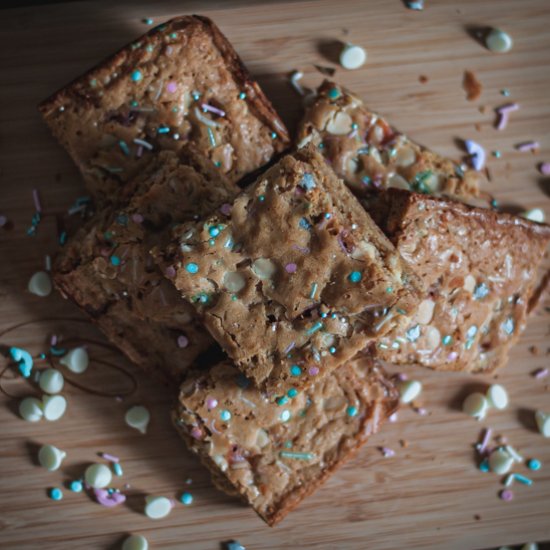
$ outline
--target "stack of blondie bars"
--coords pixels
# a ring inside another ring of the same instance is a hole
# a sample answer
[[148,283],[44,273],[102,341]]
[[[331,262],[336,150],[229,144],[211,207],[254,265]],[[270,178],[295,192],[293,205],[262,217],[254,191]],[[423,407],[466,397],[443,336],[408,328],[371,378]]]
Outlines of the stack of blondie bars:
[[538,297],[537,271],[550,239],[550,227],[478,206],[481,176],[414,143],[364,106],[362,101],[334,83],[324,82],[305,114],[293,147],[284,124],[218,28],[207,17],[179,17],[154,29],[43,102],[39,108],[49,127],[77,164],[96,203],[96,212],[60,252],[53,271],[56,288],[75,302],[132,361],[163,380],[179,398],[174,413],[175,425],[190,449],[197,453],[220,489],[243,498],[270,526],[277,522],[373,434],[398,405],[398,393],[380,363],[417,364],[444,370],[489,371],[505,363],[508,349],[517,340]]

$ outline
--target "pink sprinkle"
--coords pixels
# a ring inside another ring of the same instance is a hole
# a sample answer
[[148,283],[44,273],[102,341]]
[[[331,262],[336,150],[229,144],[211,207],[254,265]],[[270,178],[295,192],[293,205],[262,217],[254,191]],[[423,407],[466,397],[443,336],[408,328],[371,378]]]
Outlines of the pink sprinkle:
[[458,353],[454,351],[448,354],[447,359],[449,361],[455,361],[458,357]]
[[540,144],[538,142],[534,141],[531,141],[522,143],[516,145],[516,149],[522,152],[526,152],[538,149],[540,148]]
[[0,215],[0,227],[1,227],[5,226],[8,220],[6,216],[2,215]]
[[220,210],[221,213],[226,216],[230,216],[232,209],[232,205],[228,203],[225,203],[221,205]]
[[496,122],[495,128],[498,130],[502,130],[506,128],[507,126],[508,120],[508,116],[507,112],[503,112],[505,113],[498,113],[497,124]]
[[498,115],[498,118],[496,126],[496,130],[502,130],[506,128],[508,121],[508,117],[509,113],[515,111],[519,110],[519,105],[516,103],[510,103],[501,106],[495,109]]
[[123,494],[118,492],[114,492],[110,494],[106,489],[94,489],[94,493],[96,497],[98,503],[106,507],[113,507],[123,503],[126,501],[126,496]]
[[101,453],[101,457],[108,461],[117,463],[121,460],[119,458],[115,456],[108,453]]
[[549,372],[547,368],[541,368],[536,371],[535,370],[534,377],[537,379],[541,379],[547,376]]
[[396,378],[400,381],[404,381],[408,379],[408,376],[404,373],[398,373],[396,376]]
[[37,189],[33,189],[32,193],[33,195],[33,199],[35,207],[36,212],[40,213],[42,212],[42,208],[39,193]]
[[511,490],[507,489],[503,490],[502,490],[499,495],[502,500],[507,501],[511,501],[513,498],[513,493]]
[[213,106],[209,105],[205,103],[202,103],[201,106],[204,112],[208,111],[218,115],[222,117],[225,117],[226,115],[225,111],[224,111]]
[[177,90],[177,83],[173,81],[169,81],[166,86],[166,90],[170,93],[175,93]]
[[177,344],[179,348],[185,348],[189,345],[189,341],[187,337],[183,334],[182,334],[178,336],[177,340]]
[[544,162],[539,165],[539,171],[544,175],[550,175],[550,162]]
[[294,263],[288,263],[287,265],[286,263],[285,270],[289,273],[295,273],[297,269],[297,265]]
[[176,275],[176,271],[174,267],[172,266],[168,266],[165,270],[165,276],[169,278],[174,278]]
[[191,436],[194,438],[198,440],[202,439],[202,432],[200,428],[198,427],[194,427],[191,431]]
[[416,407],[415,406],[414,411],[421,416],[425,416],[428,415],[428,410],[422,407]]
[[308,371],[311,376],[314,376],[318,374],[319,372],[319,368],[315,366],[311,366]]
[[210,410],[215,409],[218,405],[218,403],[217,399],[211,397],[206,400],[206,402],[207,408]]
[[395,412],[388,417],[389,422],[395,423],[398,419],[398,414],[399,413]]
[[387,447],[379,447],[379,449],[382,453],[384,457],[391,457],[395,456],[395,451]]
[[479,453],[484,453],[490,440],[491,434],[492,434],[492,430],[490,428],[486,428],[481,442],[478,448]]
[[141,214],[137,213],[136,213],[132,215],[132,221],[133,221],[137,224],[141,224],[144,220],[143,216]]

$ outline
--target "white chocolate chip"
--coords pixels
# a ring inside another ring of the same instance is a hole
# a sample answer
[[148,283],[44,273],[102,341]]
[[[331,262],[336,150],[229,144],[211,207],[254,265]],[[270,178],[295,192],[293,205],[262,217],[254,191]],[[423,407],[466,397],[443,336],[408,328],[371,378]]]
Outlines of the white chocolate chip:
[[171,512],[172,508],[172,503],[168,498],[160,496],[149,496],[144,500],[146,500],[145,511],[145,515],[151,519],[160,519],[165,517]]
[[424,299],[419,305],[415,316],[418,323],[426,325],[430,323],[432,320],[435,307],[435,302],[430,299]]
[[44,418],[49,421],[56,421],[60,419],[64,414],[66,410],[67,406],[67,401],[63,396],[59,395],[44,395],[42,399],[43,404]]
[[539,410],[535,414],[535,420],[540,433],[545,437],[550,437],[550,415],[547,414]]
[[47,272],[43,271],[39,271],[34,274],[29,281],[28,286],[28,291],[40,297],[46,297],[51,293],[52,289],[52,285],[50,276]]
[[524,212],[520,214],[520,216],[531,221],[540,223],[544,223],[545,219],[545,214],[543,210],[539,208],[535,208]]
[[395,162],[396,166],[401,167],[406,167],[410,166],[415,163],[416,159],[416,152],[412,147],[408,146],[405,146],[398,148],[397,152],[395,156]]
[[66,456],[66,452],[62,451],[54,446],[50,445],[43,445],[40,449],[38,454],[38,458],[40,465],[50,471],[54,471],[58,469]]
[[400,394],[400,399],[401,403],[406,404],[410,403],[416,399],[420,394],[422,390],[422,385],[419,381],[415,380],[405,380],[398,382],[397,387]]
[[508,52],[513,46],[513,41],[510,35],[499,29],[492,29],[487,35],[485,39],[486,46],[490,51],[500,53]]
[[88,367],[89,363],[89,357],[86,349],[82,347],[79,347],[69,351],[66,355],[61,358],[60,363],[67,367],[70,371],[79,374],[83,373]]
[[471,293],[474,291],[476,284],[476,279],[470,274],[469,274],[465,277],[464,281],[463,288],[467,291]]
[[226,289],[230,292],[234,293],[238,292],[244,288],[246,284],[246,279],[241,273],[237,272],[225,272],[223,279],[223,284]]
[[339,111],[329,120],[326,127],[326,131],[332,134],[337,135],[343,135],[351,132],[352,119],[347,113]]
[[86,483],[95,489],[101,489],[107,487],[111,482],[112,478],[112,474],[110,468],[103,464],[92,464],[85,470],[85,474],[84,478]]
[[500,410],[505,409],[507,406],[509,401],[507,392],[503,386],[498,384],[494,384],[489,387],[486,393],[486,397],[490,406]]
[[465,413],[479,420],[483,419],[487,412],[489,405],[488,401],[484,395],[478,392],[474,392],[467,396],[468,397],[464,400],[462,408]]
[[398,174],[394,174],[389,178],[387,186],[390,188],[396,188],[401,189],[410,190],[410,186],[408,182],[403,177]]
[[425,332],[427,349],[432,351],[438,348],[441,342],[441,336],[440,332],[436,327],[432,326],[427,326]]
[[514,461],[510,455],[504,450],[499,449],[490,454],[489,460],[489,466],[491,471],[499,475],[505,474],[509,472],[514,465]]
[[362,47],[348,43],[345,45],[340,54],[340,64],[346,69],[350,70],[354,70],[360,68],[365,62],[367,58],[367,53]]
[[256,442],[259,448],[263,448],[269,444],[270,440],[268,435],[266,431],[262,429],[259,429],[257,433]]
[[22,400],[19,405],[19,412],[22,418],[27,421],[31,422],[35,422],[40,421],[44,414],[42,402],[38,399],[33,397],[27,397]]
[[148,550],[149,546],[146,538],[140,535],[132,535],[125,539],[122,546],[122,550]]
[[127,412],[125,416],[125,421],[127,425],[139,431],[143,434],[145,434],[150,420],[150,413],[145,407],[141,406],[132,406]]
[[253,262],[251,268],[258,278],[263,279],[271,279],[276,272],[277,268],[275,263],[268,259],[263,258],[259,258]]
[[59,370],[53,368],[49,368],[41,373],[39,381],[39,385],[42,390],[46,393],[51,394],[55,394],[59,393],[62,389],[64,385],[64,380],[63,376]]

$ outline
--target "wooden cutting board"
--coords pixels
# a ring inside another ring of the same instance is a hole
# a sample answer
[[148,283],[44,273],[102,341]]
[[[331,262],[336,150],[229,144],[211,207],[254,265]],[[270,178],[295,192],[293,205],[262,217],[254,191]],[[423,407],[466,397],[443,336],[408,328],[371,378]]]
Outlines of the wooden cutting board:
[[[541,308],[512,354],[509,365],[494,377],[508,388],[512,402],[506,411],[492,413],[480,424],[460,413],[460,399],[470,388],[492,382],[494,378],[441,374],[419,369],[410,373],[424,382],[423,403],[429,414],[423,417],[407,408],[327,483],[276,528],[266,527],[251,511],[214,489],[206,473],[189,454],[169,424],[169,403],[177,388],[166,389],[138,374],[139,390],[134,397],[119,401],[67,388],[68,414],[58,423],[29,424],[17,418],[17,400],[0,397],[0,547],[8,549],[117,549],[126,533],[139,532],[148,537],[152,548],[218,549],[221,540],[238,539],[247,549],[322,548],[346,549],[445,548],[482,548],[550,539],[550,443],[533,429],[532,411],[538,407],[550,411],[549,379],[537,380],[530,374],[535,368],[549,366],[550,314]],[[537,173],[537,162],[550,160],[550,10],[549,0],[427,0],[425,12],[407,11],[399,0],[317,0],[309,2],[152,2],[127,8],[116,2],[77,2],[2,10],[0,61],[0,211],[14,223],[12,231],[0,230],[0,328],[46,317],[82,318],[76,308],[55,295],[41,300],[25,292],[28,279],[57,248],[53,218],[44,219],[35,238],[25,234],[34,210],[31,191],[38,187],[47,212],[62,212],[83,192],[78,173],[39,119],[35,106],[41,99],[146,29],[141,19],[152,16],[157,23],[174,14],[200,12],[210,15],[228,36],[291,128],[301,112],[300,99],[289,85],[287,75],[295,68],[305,72],[303,84],[313,86],[323,79],[313,64],[334,67],[334,45],[345,39],[368,49],[369,62],[357,72],[337,71],[335,78],[365,98],[368,104],[419,141],[444,154],[460,157],[455,139],[472,138],[502,156],[487,160],[492,180],[487,189],[504,204],[521,208],[540,206],[550,215],[550,180]],[[499,478],[476,470],[472,445],[485,425],[505,436],[526,457],[538,457],[544,464],[531,487],[514,485],[515,500],[507,503],[498,499]],[[114,509],[102,508],[83,495],[66,491],[62,502],[49,501],[45,490],[79,476],[100,450],[120,456],[125,473],[121,483],[130,483],[128,504]],[[86,332],[99,340],[97,330],[72,321],[51,321],[32,324],[0,338],[0,343],[25,346],[38,353],[52,332],[72,336]],[[165,520],[151,521],[141,513],[145,493],[176,497],[185,489],[195,496],[191,507],[177,506]],[[500,55],[489,53],[470,34],[472,27],[502,26],[516,42],[511,53]],[[52,443],[69,453],[60,471],[49,473],[35,464],[37,444]],[[125,409],[138,402],[147,405],[153,414],[149,432],[143,436],[124,425]],[[111,370],[95,364],[85,376],[87,385],[122,388],[124,381]],[[461,85],[464,69],[474,70],[484,87],[480,100],[467,103]],[[521,105],[505,131],[494,130],[494,107],[511,100]],[[514,151],[516,142],[538,139],[542,148],[535,154]],[[23,383],[9,383],[8,389],[19,396],[33,392]],[[376,447],[385,445],[397,451],[394,458],[383,458]],[[116,353],[111,359],[122,366],[126,362]],[[500,95],[507,87],[511,98]],[[529,352],[536,345],[540,355]]]

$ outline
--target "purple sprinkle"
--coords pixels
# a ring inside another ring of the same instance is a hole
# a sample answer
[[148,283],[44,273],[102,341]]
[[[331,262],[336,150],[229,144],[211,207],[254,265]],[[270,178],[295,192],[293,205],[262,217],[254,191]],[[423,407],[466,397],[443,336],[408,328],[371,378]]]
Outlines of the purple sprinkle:
[[53,334],[50,339],[50,344],[51,346],[55,346],[57,345],[58,339],[57,335]]
[[452,352],[450,352],[447,357],[447,361],[455,361],[458,357],[458,353],[454,351]]
[[228,203],[225,203],[221,205],[220,210],[221,213],[226,216],[230,216],[232,208],[232,205]]
[[283,354],[286,354],[290,352],[295,346],[295,342],[292,342],[292,343],[288,345],[286,349],[284,350]]
[[308,371],[311,376],[314,376],[318,374],[319,372],[319,368],[315,366],[311,366]]
[[548,370],[547,368],[540,368],[535,371],[534,376],[536,379],[540,379],[545,377],[548,376],[549,371]]
[[502,490],[499,495],[502,500],[507,501],[511,501],[513,498],[513,493],[511,490],[507,489],[506,490]]
[[169,81],[166,86],[166,90],[170,93],[175,93],[177,90],[177,83],[173,81]]
[[309,254],[310,253],[310,249],[306,247],[302,247],[296,244],[294,244],[290,247],[301,252],[305,254]]
[[522,143],[516,145],[517,150],[522,152],[526,152],[538,149],[540,148],[540,144],[538,142],[534,141],[531,141]]
[[101,453],[101,455],[100,456],[106,460],[111,461],[109,462],[119,463],[120,461],[119,457],[117,457],[108,453]]
[[143,146],[140,145],[137,150],[136,155],[137,158],[141,158],[141,157],[143,154]]
[[144,217],[140,214],[138,213],[136,213],[132,215],[132,221],[138,224],[140,224],[144,221]]
[[544,162],[539,164],[539,171],[544,175],[550,175],[550,162]]
[[209,105],[205,103],[202,103],[201,106],[204,112],[208,111],[217,114],[222,117],[225,117],[226,115],[225,111],[224,111],[213,106]]
[[508,116],[510,112],[516,111],[519,109],[519,105],[516,103],[509,103],[495,109],[495,110],[499,116],[497,121],[496,128],[498,130],[502,130],[506,128],[508,121]]
[[165,270],[165,276],[169,278],[174,278],[176,275],[176,271],[174,267],[172,266],[168,266]]
[[395,451],[387,447],[379,447],[379,449],[382,453],[384,457],[391,457],[395,456]]
[[202,439],[202,433],[200,429],[201,428],[195,427],[191,430],[191,436],[195,439],[199,440]]
[[490,428],[486,428],[481,442],[478,448],[479,453],[484,453],[490,440],[491,434],[492,434],[492,430]]
[[398,419],[398,414],[397,412],[393,412],[388,418],[389,422],[395,423]]
[[482,170],[485,164],[486,155],[485,151],[482,146],[475,142],[471,140],[465,140],[464,145],[467,151],[470,156],[470,160],[473,168],[477,171]]
[[295,273],[297,269],[297,265],[294,263],[288,263],[287,265],[286,263],[285,270],[289,273]]
[[415,412],[421,416],[425,416],[428,415],[428,410],[422,407],[418,407],[414,408]]
[[8,220],[6,216],[2,215],[0,215],[0,227],[2,227],[6,224]]
[[217,399],[211,397],[206,400],[206,402],[207,408],[210,410],[215,409],[218,405],[218,403]]
[[177,340],[177,344],[179,348],[185,348],[189,345],[189,341],[187,337],[183,334],[182,334],[178,336]]
[[32,193],[33,195],[33,199],[35,207],[36,212],[42,213],[42,208],[39,193],[37,189],[33,189]]
[[400,381],[404,381],[408,379],[408,376],[404,373],[398,373],[396,376],[396,378]]

